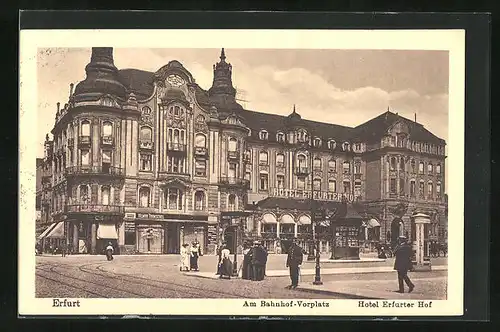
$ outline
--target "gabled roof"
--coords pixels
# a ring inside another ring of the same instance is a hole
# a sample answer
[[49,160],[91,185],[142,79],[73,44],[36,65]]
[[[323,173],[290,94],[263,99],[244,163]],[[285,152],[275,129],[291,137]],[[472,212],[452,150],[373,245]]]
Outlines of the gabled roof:
[[388,129],[395,123],[398,121],[402,121],[409,127],[412,140],[440,144],[445,144],[444,140],[436,136],[429,131],[421,124],[391,112],[388,111],[354,128],[352,139],[360,141],[372,141],[379,140],[386,134]]

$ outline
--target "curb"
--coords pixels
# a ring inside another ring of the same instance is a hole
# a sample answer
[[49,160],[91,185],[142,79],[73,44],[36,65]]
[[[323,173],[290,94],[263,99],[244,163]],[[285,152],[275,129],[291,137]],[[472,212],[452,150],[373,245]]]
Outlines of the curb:
[[296,290],[302,292],[317,294],[324,295],[328,295],[339,296],[344,297],[350,299],[357,299],[376,300],[380,300],[385,298],[376,297],[364,296],[353,294],[324,290],[317,289],[317,290],[305,288],[301,288],[299,287],[294,290]]

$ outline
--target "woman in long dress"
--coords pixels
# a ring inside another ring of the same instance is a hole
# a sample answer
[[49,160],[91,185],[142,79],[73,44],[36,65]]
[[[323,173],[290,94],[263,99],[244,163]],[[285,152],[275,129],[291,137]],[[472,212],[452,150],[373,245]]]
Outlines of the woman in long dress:
[[188,248],[188,244],[183,244],[181,250],[180,270],[181,271],[188,271],[191,269],[189,268],[190,254]]
[[201,255],[201,250],[198,242],[196,241],[192,243],[190,251],[190,270],[199,271],[198,264],[199,255],[200,257]]
[[219,278],[225,278],[229,279],[231,278],[232,270],[232,263],[230,259],[230,253],[229,249],[225,246],[221,251],[221,263],[220,274]]
[[249,280],[253,279],[252,278],[252,268],[251,264],[252,252],[250,245],[246,242],[244,245],[243,255],[244,255],[242,267],[242,279]]

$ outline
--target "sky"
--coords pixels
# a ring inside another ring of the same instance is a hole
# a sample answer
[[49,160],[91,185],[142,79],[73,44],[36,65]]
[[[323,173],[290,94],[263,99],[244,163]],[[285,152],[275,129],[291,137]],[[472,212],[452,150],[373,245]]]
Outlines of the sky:
[[[290,114],[295,103],[297,112],[304,118],[354,127],[384,112],[388,109],[410,119],[414,117],[435,135],[448,141],[448,90],[449,68],[447,51],[362,50],[255,49],[225,49],[226,59],[233,67],[233,84],[238,92],[237,98],[245,100],[242,104],[245,108],[259,112],[286,115]],[[64,105],[68,100],[70,83],[76,84],[85,78],[85,67],[90,60],[91,48],[39,48],[37,76],[38,92],[38,156],[42,158],[45,135],[53,128],[57,101]],[[114,65],[119,69],[134,68],[155,72],[172,60],[178,60],[190,72],[201,87],[208,90],[213,80],[213,64],[219,61],[220,49],[175,49],[114,48]]]

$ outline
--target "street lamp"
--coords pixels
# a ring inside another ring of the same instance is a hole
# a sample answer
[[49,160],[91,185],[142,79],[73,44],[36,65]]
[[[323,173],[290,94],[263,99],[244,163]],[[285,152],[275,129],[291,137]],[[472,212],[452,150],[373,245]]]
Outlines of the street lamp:
[[238,234],[240,229],[240,225],[241,219],[239,219],[238,222],[238,224],[233,227],[235,227],[234,236],[234,254],[233,269],[232,273],[234,277],[237,277],[238,275],[237,255],[238,243],[238,238],[239,238]]

